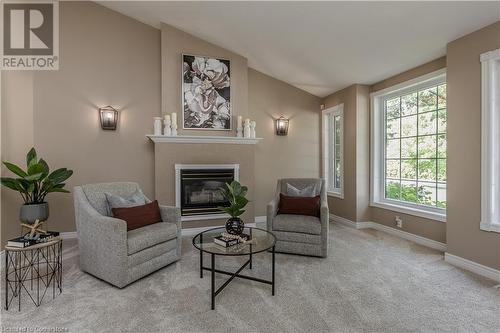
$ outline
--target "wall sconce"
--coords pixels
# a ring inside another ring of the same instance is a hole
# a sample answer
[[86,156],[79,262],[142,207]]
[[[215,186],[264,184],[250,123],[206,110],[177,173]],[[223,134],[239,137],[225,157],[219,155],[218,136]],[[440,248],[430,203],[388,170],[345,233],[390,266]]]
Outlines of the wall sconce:
[[101,128],[104,130],[116,130],[118,119],[118,111],[114,108],[113,107],[108,105],[99,109],[100,116]]
[[276,119],[276,135],[282,136],[286,136],[288,133],[289,123],[289,119],[285,118],[282,114],[280,117],[281,118]]

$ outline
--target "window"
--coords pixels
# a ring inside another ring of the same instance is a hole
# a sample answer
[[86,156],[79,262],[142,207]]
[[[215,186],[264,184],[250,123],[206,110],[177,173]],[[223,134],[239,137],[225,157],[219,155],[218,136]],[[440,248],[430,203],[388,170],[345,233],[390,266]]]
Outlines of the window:
[[324,177],[326,182],[328,194],[336,197],[343,198],[344,194],[343,177],[343,104],[341,104],[330,108],[323,110],[323,162]]
[[498,49],[481,54],[482,98],[481,106],[482,118],[481,122],[482,126],[481,153],[481,218],[480,227],[482,230],[500,232],[500,185],[500,170],[498,167],[500,164],[500,119],[499,115],[500,109],[500,49]]
[[420,78],[372,95],[372,174],[372,205],[443,221],[445,220],[446,208],[446,127],[447,119],[446,96],[446,82],[445,73],[440,72]]

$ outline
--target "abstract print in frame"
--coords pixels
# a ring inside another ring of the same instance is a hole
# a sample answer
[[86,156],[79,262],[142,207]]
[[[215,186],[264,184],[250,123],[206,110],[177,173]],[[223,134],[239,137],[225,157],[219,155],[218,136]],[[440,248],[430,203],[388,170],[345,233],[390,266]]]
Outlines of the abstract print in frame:
[[231,93],[230,70],[230,60],[211,57],[182,54],[183,60],[182,77],[183,129],[227,130],[231,130]]

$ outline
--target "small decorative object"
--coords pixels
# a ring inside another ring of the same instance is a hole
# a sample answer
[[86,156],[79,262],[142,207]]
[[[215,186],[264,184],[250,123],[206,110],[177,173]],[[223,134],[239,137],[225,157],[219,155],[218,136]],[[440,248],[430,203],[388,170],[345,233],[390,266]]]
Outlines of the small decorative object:
[[245,138],[250,138],[250,119],[246,118],[248,119],[245,119],[244,125],[244,129],[243,134]]
[[226,223],[226,231],[230,234],[236,235],[240,235],[243,231],[244,227],[244,223],[239,217],[246,211],[242,209],[250,202],[245,197],[247,193],[248,189],[246,186],[242,186],[238,181],[232,181],[231,184],[225,183],[226,188],[220,188],[223,198],[229,202],[229,206],[225,207],[217,207],[221,210],[225,212],[231,216]]
[[170,114],[166,114],[164,117],[164,135],[166,136],[170,136],[172,135],[172,131],[171,124],[172,124],[171,120],[171,116]]
[[175,112],[171,114],[171,118],[172,122],[171,127],[171,135],[173,136],[177,136],[177,115]]
[[243,135],[242,120],[242,116],[238,116],[237,119],[237,137],[242,137]]
[[19,192],[23,199],[24,203],[21,207],[20,212],[20,221],[27,224],[32,224],[37,223],[39,225],[49,218],[49,208],[48,203],[44,201],[47,194],[55,192],[70,193],[64,188],[66,180],[74,173],[66,168],[61,168],[49,173],[49,165],[42,159],[38,159],[35,148],[31,148],[26,157],[27,165],[27,170],[25,171],[18,166],[8,162],[2,162],[7,168],[19,178],[1,177],[1,184],[15,191]]
[[108,106],[103,107],[99,108],[101,127],[104,130],[116,130],[118,119],[118,111],[114,108],[113,107],[108,105]]
[[35,239],[35,237],[39,237],[39,235],[44,234],[48,233],[47,232],[41,228],[41,227],[44,222],[37,219],[33,224],[29,224],[21,223],[22,226],[28,229],[29,229],[29,233],[28,233],[23,237],[26,239]]
[[246,234],[237,235],[233,234],[225,233],[221,233],[221,235],[214,237],[214,243],[218,245],[220,245],[227,248],[228,247],[233,246],[239,244],[243,244],[248,243],[246,242],[250,240],[250,235]]
[[230,70],[230,61],[226,59],[215,58],[211,57],[189,55],[183,54],[183,82],[182,86],[183,110],[183,129],[190,129],[225,130],[231,130],[231,93]]
[[289,124],[289,119],[285,118],[282,114],[276,121],[276,135],[282,136],[286,136],[288,132]]
[[250,138],[256,138],[256,121],[251,121],[250,124]]
[[161,135],[162,135],[162,117],[154,117],[154,135],[158,136]]

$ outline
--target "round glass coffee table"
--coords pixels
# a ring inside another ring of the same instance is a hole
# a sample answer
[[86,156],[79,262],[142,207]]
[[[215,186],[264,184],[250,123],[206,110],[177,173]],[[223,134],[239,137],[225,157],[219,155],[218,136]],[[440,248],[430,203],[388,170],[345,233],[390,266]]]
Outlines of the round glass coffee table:
[[[200,260],[200,278],[203,278],[203,270],[207,270],[211,272],[211,309],[215,310],[215,297],[236,277],[272,285],[272,294],[274,297],[275,291],[275,253],[274,249],[276,241],[275,237],[272,233],[262,229],[250,227],[245,227],[243,233],[251,236],[249,241],[228,247],[225,247],[214,243],[214,237],[219,236],[226,231],[224,227],[218,227],[201,232],[194,237],[192,243],[199,250]],[[252,269],[252,255],[262,252],[271,250],[272,256],[272,269],[271,280],[267,280],[240,274],[245,267]],[[215,264],[215,256],[249,256],[249,258],[235,273],[216,269]],[[216,290],[215,287],[215,273],[225,274],[231,277],[226,281]],[[203,252],[210,254],[211,258],[211,267],[205,267],[203,264]]]

